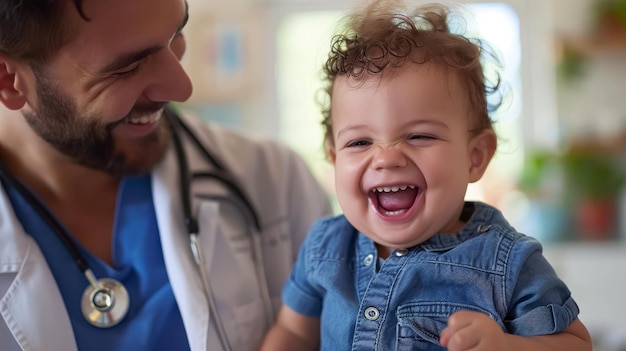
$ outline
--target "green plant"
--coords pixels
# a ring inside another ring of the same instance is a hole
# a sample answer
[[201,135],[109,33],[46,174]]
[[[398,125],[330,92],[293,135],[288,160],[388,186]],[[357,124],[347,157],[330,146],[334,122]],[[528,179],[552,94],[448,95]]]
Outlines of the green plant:
[[586,65],[586,59],[584,55],[566,43],[565,43],[560,60],[557,65],[557,77],[560,82],[567,84],[574,82],[584,76]]
[[623,27],[626,28],[626,0],[598,0],[596,4],[596,15],[599,21],[608,18],[612,18]]
[[562,156],[561,161],[563,166],[565,181],[565,185],[569,192],[579,198],[598,199],[614,198],[619,195],[620,190],[626,183],[626,172],[623,165],[613,156],[589,151],[585,152],[581,151],[568,151]]
[[540,197],[550,185],[550,178],[556,174],[558,170],[558,158],[556,154],[550,151],[544,150],[530,150],[526,154],[521,174],[518,180],[518,188],[529,196]]

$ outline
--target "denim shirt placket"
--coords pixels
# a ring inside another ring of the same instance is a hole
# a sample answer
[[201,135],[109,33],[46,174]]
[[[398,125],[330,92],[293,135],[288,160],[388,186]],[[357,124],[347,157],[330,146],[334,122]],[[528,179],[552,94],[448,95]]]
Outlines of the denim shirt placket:
[[[414,250],[396,250],[390,255],[376,273],[377,256],[375,248],[372,244],[370,249],[359,252],[360,263],[357,267],[357,282],[360,305],[355,327],[352,345],[352,350],[377,349],[380,344],[379,338],[383,337],[382,333],[385,322],[389,313],[395,313],[395,311],[389,311],[389,302],[398,278],[409,258],[415,254]],[[368,247],[362,240],[358,248]]]

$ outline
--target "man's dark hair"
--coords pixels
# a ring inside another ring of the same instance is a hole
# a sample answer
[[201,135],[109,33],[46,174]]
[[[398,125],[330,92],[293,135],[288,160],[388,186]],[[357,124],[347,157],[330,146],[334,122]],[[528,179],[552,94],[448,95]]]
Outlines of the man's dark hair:
[[[63,23],[61,16],[64,6],[69,5],[70,1],[56,0],[1,0],[0,5],[0,50],[13,58],[26,61],[32,65],[41,65],[65,43],[68,39],[70,31]],[[83,19],[88,20],[83,11],[82,4],[84,0],[71,0],[74,7]]]

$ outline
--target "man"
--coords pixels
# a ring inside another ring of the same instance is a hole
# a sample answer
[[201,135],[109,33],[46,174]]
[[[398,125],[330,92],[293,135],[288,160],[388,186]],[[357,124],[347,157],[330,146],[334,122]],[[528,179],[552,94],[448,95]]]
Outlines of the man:
[[179,61],[186,47],[182,32],[189,14],[185,0],[4,0],[0,6],[0,98],[3,108],[0,125],[0,346],[1,350],[256,350],[279,305],[281,290],[299,246],[313,220],[330,212],[329,201],[301,160],[285,148],[270,142],[254,142],[234,133],[190,119],[179,119],[167,105],[168,101],[185,101],[193,88]]

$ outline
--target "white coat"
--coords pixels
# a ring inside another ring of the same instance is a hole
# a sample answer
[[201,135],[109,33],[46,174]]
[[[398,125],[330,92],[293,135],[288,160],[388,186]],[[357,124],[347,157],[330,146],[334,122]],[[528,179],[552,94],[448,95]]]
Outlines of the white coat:
[[[221,184],[215,181],[197,180],[192,185],[194,203],[200,226],[199,240],[205,267],[222,322],[233,351],[255,350],[268,327],[265,316],[266,308],[261,297],[261,278],[256,274],[255,264],[263,264],[275,314],[279,305],[282,285],[288,276],[299,246],[314,220],[332,212],[326,196],[301,160],[292,152],[274,142],[256,142],[216,126],[210,126],[198,120],[188,119],[188,123],[207,148],[224,162],[227,168],[233,172],[259,215],[263,230],[261,234],[262,258],[256,258],[244,218],[228,201],[206,199],[207,195],[229,194]],[[58,288],[39,247],[16,218],[6,193],[0,187],[0,350],[52,350],[73,351],[77,349],[70,321]],[[171,149],[153,173],[153,197],[167,271],[182,317],[192,351],[220,350],[220,344],[213,325],[209,325],[209,311],[198,270],[194,262],[184,221],[179,183],[179,173],[175,152]],[[211,166],[189,142],[189,138],[180,131],[192,170],[210,170]]]

